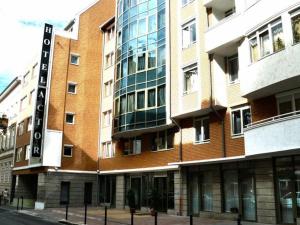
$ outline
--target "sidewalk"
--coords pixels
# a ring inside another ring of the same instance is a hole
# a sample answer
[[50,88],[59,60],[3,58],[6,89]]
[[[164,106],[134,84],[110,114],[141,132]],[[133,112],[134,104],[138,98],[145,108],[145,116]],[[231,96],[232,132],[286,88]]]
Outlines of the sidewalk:
[[[18,212],[22,213],[27,214],[43,218],[47,220],[55,222],[60,221],[65,219],[65,208],[49,208],[51,209],[39,210],[22,210]],[[108,225],[130,225],[131,217],[130,213],[124,210],[108,209]],[[158,225],[190,225],[189,217],[168,215],[163,213],[158,213]],[[99,225],[104,224],[104,208],[99,208],[92,207],[88,208],[87,217],[87,225]],[[235,225],[238,223],[236,221],[222,220],[209,219],[205,218],[194,217],[193,219],[194,225]],[[68,218],[68,222],[75,224],[84,224],[84,208],[69,208]],[[134,225],[154,225],[154,217],[150,215],[138,213],[134,215]],[[265,224],[246,222],[242,221],[242,225],[267,225]]]

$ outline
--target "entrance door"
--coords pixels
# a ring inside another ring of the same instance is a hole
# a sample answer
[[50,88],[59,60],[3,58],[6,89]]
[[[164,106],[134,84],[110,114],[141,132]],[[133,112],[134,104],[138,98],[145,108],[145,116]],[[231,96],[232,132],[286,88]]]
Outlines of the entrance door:
[[249,176],[242,177],[241,180],[241,195],[243,215],[243,219],[246,220],[251,221],[255,221],[256,219],[256,207],[255,192],[254,177],[251,175],[247,175]]
[[136,209],[140,209],[141,205],[141,178],[139,177],[134,177],[132,178],[131,179],[131,188],[134,192],[135,193],[135,197]]
[[167,212],[167,177],[154,177],[154,188],[160,195],[159,201],[157,205],[158,205],[158,209],[157,210],[161,212]]
[[84,188],[84,203],[87,204],[92,204],[92,187],[93,183],[91,182],[86,182]]

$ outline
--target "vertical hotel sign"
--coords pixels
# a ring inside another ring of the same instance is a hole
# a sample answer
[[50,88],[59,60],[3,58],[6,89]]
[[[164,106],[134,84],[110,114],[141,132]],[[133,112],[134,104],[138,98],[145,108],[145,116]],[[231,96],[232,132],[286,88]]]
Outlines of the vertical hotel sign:
[[45,24],[43,40],[41,57],[37,91],[36,105],[34,111],[33,133],[32,138],[32,144],[31,155],[34,159],[34,157],[41,157],[42,149],[44,134],[44,127],[45,107],[46,101],[47,85],[49,65],[50,55],[52,36],[53,26],[49,24]]

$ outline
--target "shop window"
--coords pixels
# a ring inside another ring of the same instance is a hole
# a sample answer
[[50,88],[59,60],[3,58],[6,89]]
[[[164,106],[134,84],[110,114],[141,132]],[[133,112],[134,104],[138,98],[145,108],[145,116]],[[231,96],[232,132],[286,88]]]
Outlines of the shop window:
[[233,135],[239,135],[243,134],[243,130],[247,127],[247,125],[251,123],[251,113],[249,105],[244,107],[232,110],[231,113],[232,134]]
[[238,176],[237,171],[224,171],[223,175],[224,183],[224,211],[227,212],[236,212],[237,214],[239,207],[239,195],[238,180]]

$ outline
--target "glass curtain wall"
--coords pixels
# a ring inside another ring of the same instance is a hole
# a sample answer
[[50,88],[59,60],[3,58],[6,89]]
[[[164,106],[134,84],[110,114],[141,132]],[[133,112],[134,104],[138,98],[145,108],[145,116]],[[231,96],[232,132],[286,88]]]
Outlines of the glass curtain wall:
[[117,132],[152,127],[162,125],[166,123],[165,86],[166,80],[166,27],[165,19],[166,15],[165,6],[166,8],[165,0],[118,0],[117,29],[116,79],[114,93],[115,108],[114,121],[114,132]]

